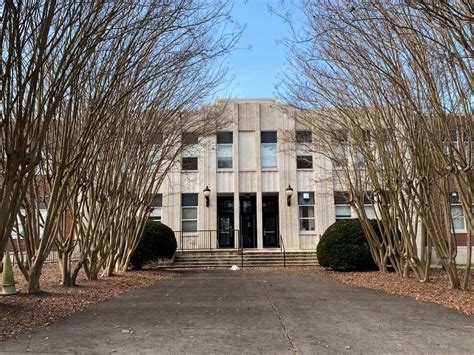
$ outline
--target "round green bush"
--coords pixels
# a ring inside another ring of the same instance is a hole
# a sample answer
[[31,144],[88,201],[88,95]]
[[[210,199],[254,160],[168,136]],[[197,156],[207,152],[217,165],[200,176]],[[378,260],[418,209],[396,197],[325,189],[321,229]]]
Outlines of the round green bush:
[[164,224],[154,221],[148,221],[146,224],[138,245],[131,259],[130,263],[133,269],[139,270],[146,264],[150,262],[165,258],[169,259],[172,258],[175,253],[177,246],[176,239],[173,230]]
[[[317,246],[317,256],[319,264],[324,267],[339,271],[364,270],[375,270],[376,266],[370,251],[369,246],[359,219],[349,219],[345,220],[338,220],[326,230]],[[378,235],[379,231],[376,220],[371,220],[370,222]]]

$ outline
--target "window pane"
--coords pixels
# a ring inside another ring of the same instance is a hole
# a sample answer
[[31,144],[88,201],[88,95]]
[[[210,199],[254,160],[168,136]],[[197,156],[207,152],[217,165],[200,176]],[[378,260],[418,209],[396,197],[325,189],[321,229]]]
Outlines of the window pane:
[[198,194],[194,193],[189,193],[191,194],[182,194],[182,206],[197,206],[198,204]]
[[197,208],[195,207],[183,207],[182,210],[182,219],[184,220],[197,219]]
[[261,146],[261,162],[262,168],[272,168],[277,167],[277,147],[275,143],[262,143]]
[[315,203],[314,197],[314,193],[312,192],[298,192],[298,205],[302,206],[303,205],[314,205]]
[[299,209],[300,214],[300,218],[314,218],[314,207],[312,206],[300,206]]
[[300,231],[314,231],[315,229],[315,223],[314,219],[300,219]]
[[197,231],[197,221],[182,221],[182,231],[185,232],[193,232]]
[[356,167],[357,167],[361,168],[365,166],[365,159],[364,155],[360,152],[356,152],[355,155],[355,163]]
[[311,155],[311,151],[309,147],[303,144],[297,144],[296,147],[296,155],[299,156],[304,156]]
[[151,207],[162,207],[162,194],[155,194],[151,204]]
[[231,132],[222,132],[217,134],[217,144],[232,144],[233,142],[233,133]]
[[268,132],[261,132],[261,143],[277,143],[277,132],[275,131],[272,131]]
[[196,145],[189,145],[184,148],[183,149],[182,153],[182,157],[196,157],[198,152],[198,146]]
[[232,144],[219,144],[217,147],[217,156],[220,157],[232,157]]
[[337,204],[348,204],[348,203],[350,200],[350,196],[349,192],[345,191],[335,191],[334,194],[334,203]]
[[373,206],[364,206],[364,209],[368,219],[376,219],[376,216],[375,211]]
[[198,170],[198,158],[196,157],[183,157],[182,160],[182,170]]
[[157,207],[159,208],[154,208],[151,212],[149,216],[151,218],[160,218],[161,220],[161,209],[162,211],[161,207]]
[[197,144],[198,142],[199,137],[197,134],[193,133],[183,133],[182,137],[182,141],[184,145],[188,145]]
[[313,167],[313,157],[311,156],[297,156],[297,169],[312,169]]
[[351,209],[350,205],[336,205],[335,208],[335,213],[336,219],[346,219],[351,218]]
[[464,216],[461,205],[452,205],[451,208],[451,213],[453,221],[454,229],[457,230],[464,230],[465,228],[465,221]]
[[232,167],[232,158],[218,158],[218,168],[221,169],[231,169]]
[[312,132],[310,131],[296,131],[296,141],[300,143],[308,143],[312,141]]
[[230,144],[220,144],[218,145],[217,146],[218,168],[232,168],[232,145]]

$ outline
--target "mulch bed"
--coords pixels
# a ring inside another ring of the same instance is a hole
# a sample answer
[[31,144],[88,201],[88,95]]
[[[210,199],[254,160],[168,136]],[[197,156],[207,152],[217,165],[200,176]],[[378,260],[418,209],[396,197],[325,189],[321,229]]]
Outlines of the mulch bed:
[[[423,283],[414,278],[401,278],[396,273],[366,272],[335,272],[322,269],[321,272],[336,280],[352,286],[369,288],[383,291],[389,293],[413,298],[419,301],[436,303],[451,308],[468,315],[474,315],[474,276],[471,272],[470,279],[470,290],[465,291],[457,289],[450,289],[446,273],[440,269],[433,269],[430,278],[430,282]],[[462,281],[463,272],[459,271],[460,278]]]
[[[466,291],[450,289],[446,273],[442,270],[437,268],[431,270],[430,282],[423,283],[412,277],[408,278],[401,278],[395,272],[388,273],[374,272],[337,272],[325,269],[321,267],[300,267],[296,268],[279,268],[274,270],[284,274],[296,274],[308,276],[315,275],[322,275],[326,277],[352,286],[366,288],[374,289],[397,295],[409,297],[421,301],[436,303],[456,310],[467,315],[474,315],[474,273],[471,271],[470,280],[470,289]],[[270,269],[262,268],[254,268],[251,272],[264,272]],[[462,279],[463,271],[459,271],[460,279]]]
[[71,287],[59,286],[60,276],[59,268],[56,263],[49,263],[44,266],[41,282],[42,292],[35,295],[26,295],[26,283],[19,271],[15,269],[15,278],[20,294],[12,296],[0,296],[0,341],[4,340],[23,332],[42,327],[47,326],[53,321],[67,316],[82,310],[94,304],[111,298],[132,290],[150,286],[161,280],[172,278],[172,273],[161,271],[150,270],[134,272],[129,272],[109,278],[102,278],[97,281],[88,281],[83,274],[79,275],[77,282],[79,286]]

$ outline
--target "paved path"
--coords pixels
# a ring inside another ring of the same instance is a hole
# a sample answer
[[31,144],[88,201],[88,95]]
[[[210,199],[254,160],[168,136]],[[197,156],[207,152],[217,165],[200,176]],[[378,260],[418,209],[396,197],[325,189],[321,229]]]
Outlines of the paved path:
[[49,327],[0,344],[0,352],[101,353],[180,353],[220,354],[263,353],[393,353],[468,353],[474,351],[474,319],[437,305],[420,302],[371,290],[354,288],[319,277],[287,276],[272,272],[193,271],[183,273],[171,280],[161,282],[153,287],[132,292],[114,300],[101,303],[73,316],[54,323]]

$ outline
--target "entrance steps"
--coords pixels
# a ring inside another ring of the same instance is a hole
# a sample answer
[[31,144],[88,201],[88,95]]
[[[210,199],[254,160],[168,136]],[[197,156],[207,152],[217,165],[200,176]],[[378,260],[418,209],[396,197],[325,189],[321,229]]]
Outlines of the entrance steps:
[[[286,251],[285,255],[279,250],[244,250],[243,257],[243,267],[284,267],[286,258],[286,266],[314,266],[318,265],[315,251]],[[233,265],[241,266],[242,262],[240,251],[236,250],[214,250],[212,251],[177,251],[175,258],[174,263],[168,266],[168,268],[209,268],[230,267]]]

